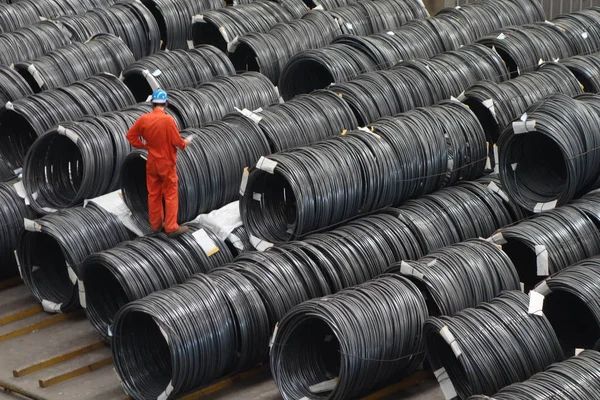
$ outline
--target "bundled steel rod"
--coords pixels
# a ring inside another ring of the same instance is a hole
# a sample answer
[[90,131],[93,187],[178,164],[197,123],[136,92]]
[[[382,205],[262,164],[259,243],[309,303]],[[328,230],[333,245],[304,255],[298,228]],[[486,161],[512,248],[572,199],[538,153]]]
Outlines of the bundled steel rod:
[[81,281],[80,292],[84,290],[85,300],[82,304],[91,323],[104,340],[108,341],[112,335],[111,326],[116,312],[128,303],[146,296],[154,292],[182,283],[195,273],[206,273],[215,268],[232,261],[233,257],[225,244],[211,231],[198,225],[189,224],[189,232],[176,239],[169,239],[163,234],[153,237],[147,237],[124,243],[114,248],[91,255],[85,259],[81,267]]
[[135,103],[133,96],[127,87],[115,75],[101,74],[83,81],[77,82],[66,87],[51,90],[23,98],[6,104],[0,111],[0,124],[2,128],[0,133],[3,143],[0,147],[0,154],[15,168],[21,166],[26,152],[36,139],[41,136],[51,127],[62,122],[76,120],[88,115],[97,115],[105,112],[122,108]]
[[459,243],[439,249],[416,261],[403,261],[392,268],[410,279],[422,290],[426,299],[430,315],[434,316],[445,315],[451,316],[467,308],[475,307],[481,303],[490,301],[504,290],[521,290],[517,272],[508,256],[495,245],[481,239],[477,239]]
[[36,140],[25,157],[23,178],[26,192],[31,200],[32,207],[39,213],[46,213],[55,209],[65,208],[81,204],[86,199],[90,199],[115,190],[120,187],[121,166],[132,148],[126,138],[127,131],[141,115],[151,111],[150,104],[141,104],[74,122],[63,122],[52,128]]
[[278,324],[276,332],[273,336],[270,360],[272,374],[280,393],[284,399],[315,398],[340,399],[358,398],[415,370],[424,359],[423,324],[427,316],[427,308],[423,297],[415,285],[404,278],[394,275],[384,275],[378,278],[330,296],[308,301],[293,308]]
[[554,274],[536,286],[533,290],[537,296],[530,292],[532,299],[532,312],[543,311],[555,330],[565,354],[572,355],[579,349],[593,348],[600,337],[600,300],[597,295],[600,287],[600,258],[594,257],[572,265]]
[[465,399],[474,394],[492,395],[503,387],[527,379],[536,373],[542,371],[555,362],[562,361],[564,356],[552,327],[547,319],[542,315],[528,314],[529,299],[523,292],[511,291],[502,294],[491,302],[482,304],[476,308],[467,309],[452,317],[431,317],[425,322],[424,333],[428,359],[447,399],[456,398]]
[[160,51],[152,55],[139,60],[128,66],[123,72],[123,81],[131,90],[137,101],[145,101],[156,89],[160,88],[164,90],[197,87],[201,84],[211,80],[218,76],[226,76],[235,75],[235,69],[227,57],[215,47],[207,45],[201,45],[187,51],[182,50]]
[[6,104],[7,102],[16,100],[34,93],[26,80],[12,68],[0,64],[0,104]]
[[12,32],[4,33],[0,33],[0,65],[10,65],[22,61],[35,59],[42,56],[48,52],[67,45],[71,43],[71,37],[68,31],[65,31],[63,25],[54,21],[41,21],[34,25],[20,28]]
[[93,36],[100,33],[110,33],[121,38],[127,45],[136,60],[152,54],[160,49],[160,31],[156,20],[152,14],[142,3],[137,1],[128,0],[117,4],[105,9],[95,9],[80,15],[58,18],[57,21],[65,27],[74,41],[84,42]]
[[[238,195],[240,178],[244,169],[253,164],[263,155],[269,153],[268,144],[262,132],[252,120],[240,114],[230,114],[220,121],[208,125],[200,129],[189,129],[182,131],[182,135],[190,138],[192,142],[185,151],[178,154],[177,168],[179,179],[179,222],[190,221],[200,214],[216,209],[237,199]],[[147,198],[148,194],[145,179],[145,152],[135,150],[125,160],[121,173],[124,198],[139,226],[149,231]]]
[[63,210],[53,215],[48,215],[34,221],[25,219],[25,228],[19,236],[16,253],[20,266],[22,278],[34,297],[39,301],[47,312],[67,312],[76,309],[79,305],[78,282],[81,272],[81,265],[88,255],[111,248],[130,238],[128,231],[115,216],[92,203],[85,208],[80,207]]
[[514,1],[482,1],[473,3],[454,11],[443,12],[432,18],[412,21],[398,29],[364,38],[356,36],[343,36],[335,40],[333,44],[319,49],[305,50],[293,56],[282,70],[279,84],[282,95],[285,100],[301,93],[308,93],[316,89],[324,88],[332,83],[337,84],[351,80],[364,73],[388,68],[400,61],[421,58],[428,58],[445,51],[457,50],[464,45],[473,42],[485,34],[509,24],[523,24],[543,20],[544,16],[539,4],[534,0]]
[[572,57],[561,61],[575,76],[581,85],[583,85],[583,89],[585,92],[596,93],[600,93],[600,53],[595,53],[590,55]]
[[[500,244],[511,259],[527,291],[546,277],[584,259],[600,254],[600,233],[597,228],[598,220],[589,215],[589,209],[579,204],[573,204],[548,211],[514,225],[500,229],[489,239],[496,244]],[[594,209],[600,209],[598,199],[596,199]]]
[[507,386],[491,397],[478,395],[470,397],[469,400],[537,400],[541,398],[546,398],[556,400],[581,399],[594,399],[600,391],[600,352],[592,350],[585,350],[577,356],[549,366],[545,371],[537,373],[525,381]]
[[498,143],[500,155],[499,162],[500,176],[510,197],[523,207],[534,212],[541,212],[565,204],[574,198],[600,186],[600,160],[597,151],[600,147],[600,139],[597,134],[597,128],[600,124],[600,96],[588,94],[575,99],[563,94],[555,94],[531,105],[521,117],[505,128]]
[[59,88],[103,72],[109,73],[119,76],[126,66],[134,62],[133,55],[125,43],[119,38],[110,34],[99,34],[84,43],[75,43],[52,51],[41,57],[34,60],[19,62],[14,67],[27,81],[36,93],[45,90]]
[[12,184],[4,183],[0,183],[0,278],[4,279],[10,277],[17,275],[18,267],[17,261],[15,258],[15,252],[18,236],[22,229],[24,218],[30,218],[34,215],[26,205],[23,198],[21,198]]

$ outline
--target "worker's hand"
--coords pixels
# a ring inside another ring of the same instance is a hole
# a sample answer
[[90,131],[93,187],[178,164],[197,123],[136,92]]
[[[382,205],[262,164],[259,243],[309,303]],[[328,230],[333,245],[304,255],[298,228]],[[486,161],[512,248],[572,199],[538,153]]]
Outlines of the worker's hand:
[[190,145],[192,142],[193,141],[189,139],[185,139],[186,147]]

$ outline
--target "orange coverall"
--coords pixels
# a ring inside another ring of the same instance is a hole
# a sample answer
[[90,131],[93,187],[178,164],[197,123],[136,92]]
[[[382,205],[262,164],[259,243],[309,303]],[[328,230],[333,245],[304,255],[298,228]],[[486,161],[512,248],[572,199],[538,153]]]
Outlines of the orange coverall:
[[[146,168],[146,178],[148,193],[148,205],[150,225],[154,231],[159,231],[164,220],[166,233],[176,232],[179,228],[177,221],[178,211],[178,178],[176,168],[177,152],[176,148],[185,149],[187,144],[181,137],[174,119],[159,108],[155,108],[152,112],[141,116],[127,133],[127,138],[133,147],[140,149],[148,149],[148,154]],[[164,197],[165,207],[162,206]],[[140,140],[144,139],[145,143]]]

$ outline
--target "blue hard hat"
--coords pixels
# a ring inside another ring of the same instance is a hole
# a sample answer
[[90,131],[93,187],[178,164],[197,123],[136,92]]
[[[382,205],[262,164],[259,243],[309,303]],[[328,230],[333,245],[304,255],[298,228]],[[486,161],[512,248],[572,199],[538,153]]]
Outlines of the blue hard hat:
[[152,95],[151,102],[154,104],[163,104],[167,103],[168,99],[168,95],[167,94],[164,90],[160,89],[156,89],[153,93]]

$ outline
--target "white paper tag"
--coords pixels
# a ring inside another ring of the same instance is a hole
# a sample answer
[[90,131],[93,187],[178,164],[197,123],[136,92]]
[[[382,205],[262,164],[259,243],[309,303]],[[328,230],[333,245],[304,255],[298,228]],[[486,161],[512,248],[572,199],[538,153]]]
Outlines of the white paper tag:
[[464,91],[462,92],[457,96],[457,100],[460,102],[464,102],[462,101],[466,100],[465,92]]
[[270,339],[269,345],[269,349],[271,349],[275,342],[278,330],[279,323],[277,322],[272,335]]
[[67,264],[67,269],[69,277],[73,285],[75,285],[76,284],[78,280],[78,276],[77,275],[74,271],[71,266]]
[[199,14],[192,17],[192,23],[205,23],[204,18],[205,17],[201,14]]
[[420,279],[423,279],[423,274],[418,271],[410,264],[404,261],[402,261],[400,267],[400,273],[404,275],[411,275],[416,277]]
[[494,104],[492,99],[489,99],[482,102],[482,103],[491,113],[495,118],[496,116]]
[[[153,91],[159,89],[160,85],[156,79],[156,76],[159,76],[155,75],[148,70],[144,70],[143,69],[142,74]],[[160,73],[160,70],[156,70],[159,71]]]
[[173,392],[174,388],[171,381],[170,381],[167,387],[164,392],[163,392],[158,396],[157,400],[167,400],[172,392]]
[[159,69],[156,69],[153,73],[152,71],[152,75],[155,77],[157,77],[161,75],[162,73],[163,72]]
[[388,34],[386,35],[395,36],[395,33],[393,31],[392,31],[385,32]]
[[113,333],[112,326],[111,324],[108,324],[107,329],[107,333],[108,337],[113,337]]
[[545,280],[536,286],[534,290],[544,296],[546,296],[552,292],[548,285],[547,284],[547,280]]
[[188,39],[187,44],[189,50],[194,49],[194,44],[193,40],[189,40]]
[[330,392],[334,390],[336,388],[338,380],[339,379],[335,378],[330,380],[321,382],[317,384],[309,386],[309,390],[313,393],[317,394],[321,393]]
[[62,303],[58,304],[48,300],[42,300],[42,304],[43,310],[49,313],[61,313],[61,309]]
[[549,276],[549,264],[548,251],[544,245],[535,245],[536,258],[537,270],[537,276]]
[[514,134],[521,134],[529,132],[535,131],[536,124],[536,120],[529,120],[525,121],[516,121],[512,123],[513,130]]
[[8,101],[10,102],[8,102],[5,104],[5,108],[9,110],[14,110],[14,106],[13,106],[12,102]]
[[502,40],[506,39],[507,36],[503,33],[500,33],[497,37],[497,39]]
[[582,348],[576,348],[575,351],[575,356],[578,356],[584,351],[586,350]]
[[448,374],[444,367],[435,371],[434,374],[439,384],[445,399],[449,400],[453,399],[457,397],[457,393],[451,380],[450,379]]
[[208,235],[205,230],[201,228],[196,231],[192,235],[199,244],[207,256],[211,256],[220,250],[219,249],[214,242]]
[[277,162],[264,157],[265,156],[261,156],[256,165],[256,169],[257,168],[271,174],[274,174],[275,167],[276,167],[278,163]]
[[13,186],[16,192],[20,198],[25,199],[26,197],[26,192],[22,180],[19,181],[13,184]]
[[498,194],[504,201],[509,202],[510,200],[508,196],[505,192],[500,189],[494,181],[492,181],[488,184],[487,188],[494,193]]
[[507,243],[507,242],[503,237],[503,236],[502,232],[497,232],[491,237],[485,240],[492,243],[493,243],[502,245]]
[[240,187],[239,193],[242,197],[245,193],[245,192],[249,176],[249,169],[246,167],[243,172]]
[[41,232],[42,230],[42,226],[38,223],[36,221],[25,218],[24,219],[24,229],[31,232]]
[[540,213],[546,211],[551,210],[555,208],[558,200],[554,200],[549,202],[543,203],[537,203],[534,207],[534,213]]
[[497,144],[494,144],[493,146],[494,158],[494,163],[495,161],[494,168],[494,173],[499,174],[499,152]]
[[256,237],[252,235],[250,235],[250,242],[253,247],[258,251],[264,251],[271,247],[273,247],[273,243],[271,243],[265,240]]
[[32,76],[40,88],[43,88],[46,84],[34,64],[31,64],[27,69],[27,70]]
[[88,307],[87,306],[85,291],[85,286],[83,281],[82,280],[78,280],[78,285],[79,299],[80,305],[84,308]]
[[521,292],[525,293],[525,284],[522,282],[520,282],[520,286]]
[[440,331],[440,334],[445,341],[450,345],[453,352],[457,358],[462,354],[462,352],[455,338],[451,332],[449,330],[448,326],[444,326]]
[[260,202],[262,199],[262,195],[263,194],[254,192],[253,195],[253,200]]
[[529,298],[530,300],[528,309],[528,313],[540,316],[544,315],[543,314],[543,305],[545,297],[541,294],[534,290],[529,292]]

